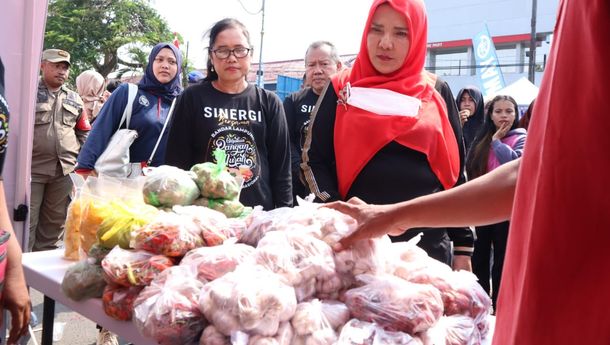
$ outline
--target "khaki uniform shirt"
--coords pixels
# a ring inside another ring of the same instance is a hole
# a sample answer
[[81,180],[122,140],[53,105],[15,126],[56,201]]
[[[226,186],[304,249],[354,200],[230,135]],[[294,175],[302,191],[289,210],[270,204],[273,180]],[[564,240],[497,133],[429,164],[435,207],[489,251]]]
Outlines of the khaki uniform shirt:
[[39,79],[36,108],[31,172],[33,182],[36,182],[36,176],[56,176],[60,171],[65,175],[73,172],[80,149],[87,137],[89,130],[81,130],[77,128],[77,124],[83,114],[84,104],[79,95],[63,86],[55,94],[49,91],[43,81]]

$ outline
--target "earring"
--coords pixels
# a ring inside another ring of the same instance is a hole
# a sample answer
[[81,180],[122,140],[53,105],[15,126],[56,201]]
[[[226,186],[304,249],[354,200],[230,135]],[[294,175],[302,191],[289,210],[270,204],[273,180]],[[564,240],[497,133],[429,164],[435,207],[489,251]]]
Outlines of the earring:
[[214,72],[215,70],[213,66],[211,68],[211,72]]

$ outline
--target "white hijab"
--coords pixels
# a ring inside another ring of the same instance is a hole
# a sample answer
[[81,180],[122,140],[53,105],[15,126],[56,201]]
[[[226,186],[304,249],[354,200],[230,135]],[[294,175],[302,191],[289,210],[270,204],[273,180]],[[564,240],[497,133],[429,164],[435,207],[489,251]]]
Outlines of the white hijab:
[[90,121],[97,116],[103,104],[104,100],[102,96],[104,93],[106,85],[104,77],[96,71],[88,70],[81,73],[76,79],[77,92],[81,97],[85,105],[85,108],[89,110],[91,115]]

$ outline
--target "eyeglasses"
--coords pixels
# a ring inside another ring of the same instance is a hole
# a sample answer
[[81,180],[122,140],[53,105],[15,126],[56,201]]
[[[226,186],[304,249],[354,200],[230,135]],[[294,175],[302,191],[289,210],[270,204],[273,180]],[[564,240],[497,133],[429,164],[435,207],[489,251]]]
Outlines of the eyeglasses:
[[243,58],[247,56],[251,50],[251,48],[239,47],[232,49],[223,48],[217,49],[212,51],[216,57],[216,58],[221,59],[225,59],[229,57],[231,53],[232,54],[237,58]]

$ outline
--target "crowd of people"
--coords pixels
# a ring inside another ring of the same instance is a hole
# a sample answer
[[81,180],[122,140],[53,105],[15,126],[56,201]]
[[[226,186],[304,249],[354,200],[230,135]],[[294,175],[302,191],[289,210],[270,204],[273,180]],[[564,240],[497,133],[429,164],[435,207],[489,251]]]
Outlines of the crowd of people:
[[[130,163],[137,167],[169,165],[185,169],[202,162],[213,161],[215,149],[225,150],[228,168],[241,172],[244,181],[239,201],[246,206],[261,206],[266,210],[290,206],[311,193],[320,202],[352,216],[359,222],[358,230],[335,246],[337,252],[349,247],[356,241],[388,234],[393,241],[405,241],[422,232],[419,244],[430,256],[459,270],[472,271],[491,298],[499,322],[494,344],[558,344],[541,339],[525,322],[541,312],[530,304],[537,287],[524,281],[536,279],[524,265],[541,268],[532,251],[540,248],[540,241],[555,236],[540,218],[548,215],[548,199],[530,197],[540,216],[524,210],[530,194],[553,195],[535,188],[554,186],[544,178],[564,181],[558,175],[541,175],[543,161],[554,160],[567,170],[565,160],[557,159],[581,147],[542,149],[549,144],[568,146],[545,137],[545,123],[560,126],[562,108],[553,106],[564,101],[562,84],[577,79],[558,63],[558,58],[587,45],[568,32],[583,32],[607,41],[598,33],[593,33],[595,22],[607,26],[608,2],[593,1],[601,10],[592,13],[573,0],[562,0],[549,70],[539,98],[520,119],[517,101],[505,94],[486,101],[478,87],[466,86],[454,97],[446,81],[425,70],[428,22],[424,2],[419,0],[375,0],[370,8],[356,59],[350,67],[344,65],[333,42],[315,41],[305,49],[304,88],[281,100],[274,93],[247,82],[253,51],[248,29],[236,19],[226,18],[214,24],[207,34],[209,38],[207,75],[195,71],[188,74],[188,87],[184,90],[181,81],[182,54],[172,43],[160,43],[152,48],[144,74],[133,97],[128,84],[116,85],[94,71],[85,71],[76,78],[76,92],[66,87],[72,61],[69,52],[57,48],[43,51],[37,95],[32,157],[29,244],[28,251],[50,250],[59,246],[73,185],[68,174],[97,175],[96,163],[115,133],[122,128],[138,131],[130,150]],[[21,251],[14,237],[5,206],[0,201],[0,249],[9,253],[0,260],[0,277],[5,280],[2,302],[14,317],[8,343],[14,343],[27,329],[30,309],[20,261]],[[595,116],[597,94],[580,93],[575,102]],[[2,128],[7,128],[8,108],[3,98],[3,67],[0,71],[0,117]],[[556,325],[570,318],[560,312],[544,325]],[[6,148],[6,136],[0,139],[0,174]],[[535,238],[530,232],[536,224],[549,236]],[[560,275],[537,276],[544,287]],[[579,14],[591,20],[584,25],[574,23]],[[604,223],[598,219],[589,219],[593,227]],[[607,332],[592,326],[607,341]],[[131,121],[122,121],[127,108]],[[546,311],[555,309],[546,298]],[[548,135],[560,136],[555,127]],[[101,340],[97,343],[110,344],[116,340]],[[607,57],[607,49],[595,54]],[[531,119],[533,135],[527,135]],[[519,306],[533,313],[526,316]],[[592,166],[587,172],[597,176]],[[609,285],[600,277],[599,285]],[[562,289],[556,295],[566,297]],[[559,334],[574,335],[554,329]]]

